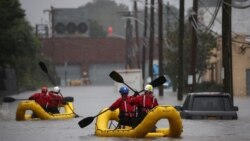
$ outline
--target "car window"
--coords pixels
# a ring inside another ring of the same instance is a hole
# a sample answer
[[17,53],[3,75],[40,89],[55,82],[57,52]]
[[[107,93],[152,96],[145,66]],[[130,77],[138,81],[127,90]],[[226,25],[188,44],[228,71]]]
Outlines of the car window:
[[192,110],[199,111],[221,111],[225,110],[225,103],[223,99],[223,97],[213,97],[207,96],[209,97],[201,96],[202,97],[197,96],[199,97],[194,97],[193,105],[192,106]]
[[188,107],[190,104],[190,96],[187,96],[185,101],[183,105],[183,110],[188,110],[190,108]]

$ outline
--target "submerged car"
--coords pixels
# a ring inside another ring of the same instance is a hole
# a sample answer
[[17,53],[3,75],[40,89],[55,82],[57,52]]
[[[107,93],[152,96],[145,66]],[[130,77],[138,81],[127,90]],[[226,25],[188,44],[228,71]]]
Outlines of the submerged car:
[[238,107],[233,105],[231,97],[228,93],[212,92],[202,92],[198,93],[188,93],[183,105],[181,106],[175,106],[175,107],[179,112],[180,110],[181,117],[185,119],[237,119],[238,117],[237,115]]

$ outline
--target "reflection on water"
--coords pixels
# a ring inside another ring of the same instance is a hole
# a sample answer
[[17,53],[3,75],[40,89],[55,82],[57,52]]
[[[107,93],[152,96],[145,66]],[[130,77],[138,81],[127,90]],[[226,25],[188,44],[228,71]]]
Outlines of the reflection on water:
[[3,103],[5,104],[0,105],[0,119],[5,120],[6,120],[10,119],[11,115],[10,113],[11,113],[9,109],[9,104],[7,103]]
[[[15,121],[15,113],[18,102],[8,103],[4,103],[0,108],[0,133],[1,141],[28,141],[26,140],[35,141],[63,141],[61,140],[80,141],[86,140],[93,141],[134,141],[157,140],[161,141],[163,138],[156,138],[138,139],[128,138],[106,137],[98,137],[94,135],[95,127],[95,120],[88,126],[82,129],[77,124],[80,120],[86,117],[95,115],[102,109],[109,106],[115,100],[120,96],[114,93],[114,87],[66,87],[61,89],[64,96],[73,96],[74,100],[75,112],[82,117],[65,120],[55,120],[33,121]],[[174,140],[183,141],[212,141],[225,140],[229,141],[242,140],[250,140],[250,112],[249,108],[250,104],[250,97],[235,97],[234,102],[236,106],[239,106],[238,116],[239,120],[189,120],[183,119],[183,132],[180,138],[164,138],[167,141],[176,141]],[[158,97],[159,103],[163,105],[178,105],[182,103],[176,100],[176,94],[169,91],[164,93],[164,97]],[[17,98],[28,98],[33,92],[26,92],[12,97]],[[157,123],[157,127],[164,127],[169,126],[165,118]]]

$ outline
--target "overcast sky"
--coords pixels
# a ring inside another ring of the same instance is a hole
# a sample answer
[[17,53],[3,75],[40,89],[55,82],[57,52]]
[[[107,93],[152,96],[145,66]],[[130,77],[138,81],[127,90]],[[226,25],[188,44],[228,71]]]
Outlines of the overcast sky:
[[[26,17],[27,19],[31,24],[33,27],[36,23],[37,24],[43,23],[48,24],[48,13],[45,12],[45,14],[43,11],[50,8],[52,6],[56,8],[78,8],[78,7],[86,4],[87,3],[93,1],[91,0],[20,0],[21,6],[26,12]],[[129,6],[130,10],[132,10],[133,2],[133,0],[112,0],[115,1],[117,3],[121,3],[125,4]],[[168,3],[166,2],[169,1],[170,5],[173,5],[177,7],[178,9],[179,5],[179,0],[163,0],[164,3]],[[185,4],[186,4],[185,8],[190,7],[192,4],[192,0],[185,0]],[[136,0],[138,1],[138,5],[139,7],[143,7],[144,1],[145,0]],[[155,0],[155,4],[157,1],[158,0]],[[150,0],[147,1],[150,2]]]

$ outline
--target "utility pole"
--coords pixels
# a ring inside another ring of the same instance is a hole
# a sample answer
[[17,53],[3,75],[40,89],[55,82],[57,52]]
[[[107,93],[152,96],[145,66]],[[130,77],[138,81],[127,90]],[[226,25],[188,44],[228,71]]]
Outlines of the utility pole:
[[191,93],[192,92],[195,90],[196,82],[196,58],[197,42],[197,37],[196,28],[198,27],[193,27],[197,24],[195,24],[197,21],[198,5],[198,0],[193,0],[193,10],[194,14],[191,14],[191,18],[192,20],[190,21],[194,23],[192,24],[191,22],[192,28],[192,40],[191,44],[192,48],[191,59],[192,57],[191,61],[191,65],[190,69],[191,68],[190,72],[192,76],[192,83],[190,89]]
[[179,8],[180,6],[179,19],[179,41],[178,58],[179,58],[178,63],[178,89],[177,98],[178,100],[182,100],[183,98],[183,78],[184,74],[183,69],[183,46],[184,30],[184,0],[180,0],[180,4]]
[[[133,59],[132,52],[132,30],[131,19],[129,18],[127,18],[126,23],[126,63],[125,68],[128,69],[134,68],[134,66],[132,62],[132,57]],[[125,15],[123,16],[127,16],[130,17],[131,15],[131,13],[129,12]]]
[[[136,63],[137,68],[140,68],[140,60],[141,62],[140,58],[141,60],[140,53],[141,51],[139,41],[139,33],[138,29],[139,30],[138,26],[138,22],[139,21],[135,20],[135,32],[136,44],[135,49],[136,53],[136,57],[137,65]],[[137,2],[138,1],[134,0],[134,16],[136,20],[138,17],[137,12],[138,14],[137,6]]]
[[[162,62],[163,58],[163,11],[162,9],[163,5],[162,0],[158,0],[158,24],[159,24],[158,28],[159,38],[158,37],[159,41],[159,76],[163,76],[163,60]],[[163,85],[159,86],[159,95],[162,96],[163,96]]]
[[147,34],[148,22],[147,23],[148,17],[148,10],[147,6],[148,4],[148,0],[145,0],[145,5],[144,10],[145,8],[144,15],[144,26],[143,41],[142,56],[142,67],[143,87],[145,86],[145,70],[146,66],[145,68],[146,64],[146,51],[147,53],[146,48],[147,40],[146,40],[147,38]]
[[230,93],[231,97],[233,103],[233,89],[232,64],[232,44],[231,39],[232,37],[231,32],[232,28],[231,21],[231,5],[232,1],[230,0],[224,0],[225,3],[222,3],[222,47],[223,57],[224,77],[223,75],[224,81],[223,80],[224,88],[224,92]]
[[150,9],[150,41],[149,45],[150,43],[149,48],[149,75],[152,80],[153,78],[153,62],[154,46],[154,0],[151,0]]
[[[167,36],[168,36],[169,32],[169,30],[170,22],[169,24],[170,18],[169,19],[170,13],[169,15],[170,11],[170,6],[169,2],[167,2],[166,11],[166,17],[167,19],[166,24]],[[168,37],[167,37],[167,38],[168,38]]]
[[46,12],[50,13],[48,14],[49,18],[49,28],[48,26],[49,30],[48,28],[49,33],[49,37],[53,37],[55,33],[55,31],[54,27],[55,27],[54,15],[55,11],[54,13],[54,8],[55,7],[51,6],[51,9],[45,9],[43,12],[45,13]]

